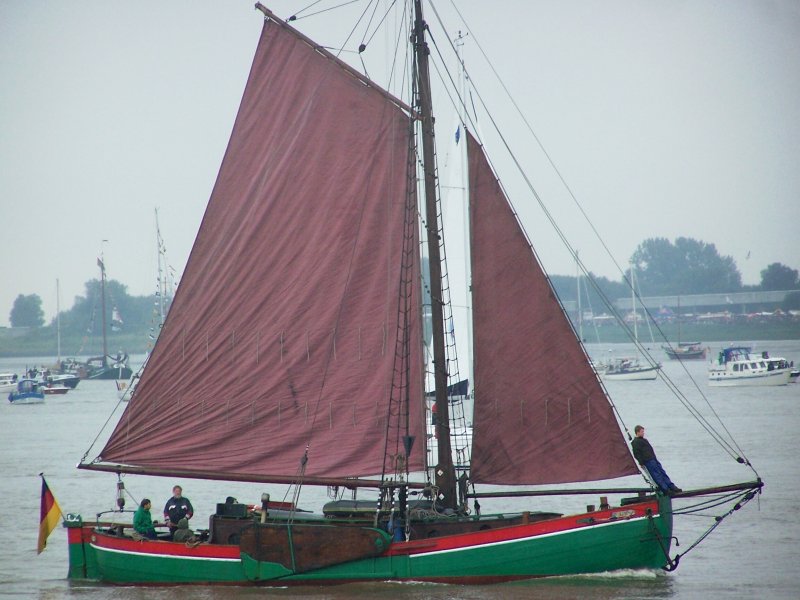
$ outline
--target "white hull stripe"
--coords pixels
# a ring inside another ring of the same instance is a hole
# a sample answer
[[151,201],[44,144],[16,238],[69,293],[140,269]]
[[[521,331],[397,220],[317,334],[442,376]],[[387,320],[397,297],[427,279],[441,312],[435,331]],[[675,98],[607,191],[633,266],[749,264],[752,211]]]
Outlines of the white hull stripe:
[[741,375],[726,375],[726,373],[711,373],[710,377],[714,379],[741,380],[776,377],[784,377],[787,373],[775,371],[777,372],[765,373],[761,373]]
[[602,527],[613,526],[647,519],[649,517],[639,517],[635,518],[596,524],[584,527],[550,533],[540,534],[519,538],[457,548],[408,555],[411,559],[418,558],[423,558],[440,554],[468,551],[522,542],[530,540],[559,536],[560,535],[573,534],[596,529]]
[[163,558],[183,560],[192,560],[216,562],[241,562],[241,558],[221,558],[201,556],[195,556],[175,555],[156,553],[147,553],[124,550],[102,547],[90,543],[90,546],[99,552],[106,552],[134,556],[142,557]]

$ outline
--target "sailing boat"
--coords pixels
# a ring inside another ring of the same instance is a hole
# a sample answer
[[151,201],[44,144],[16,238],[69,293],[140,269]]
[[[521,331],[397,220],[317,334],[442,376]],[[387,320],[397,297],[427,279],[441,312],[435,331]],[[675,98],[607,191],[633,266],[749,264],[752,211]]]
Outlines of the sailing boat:
[[51,372],[46,374],[44,372],[43,383],[48,384],[51,389],[55,386],[59,391],[55,393],[66,393],[59,388],[75,389],[80,381],[80,377],[75,374],[62,373],[61,344],[60,312],[60,284],[59,279],[56,279],[56,329],[57,351],[57,357]]
[[704,347],[700,341],[681,342],[681,324],[682,318],[680,310],[680,295],[678,298],[678,312],[677,316],[678,334],[677,346],[674,346],[668,342],[661,347],[670,359],[675,360],[705,360],[707,355],[708,347]]
[[[651,361],[644,365],[638,357],[619,357],[613,359],[606,365],[602,375],[609,380],[621,380],[625,381],[642,380],[655,380],[661,367],[659,363]],[[630,268],[630,277],[632,316],[635,346],[639,347],[638,332],[638,319],[636,293],[636,282],[634,266],[631,261]]]
[[[101,272],[101,301],[103,352],[102,356],[88,359],[87,364],[89,370],[88,379],[117,380],[126,379],[131,376],[132,371],[128,365],[128,355],[120,353],[113,357],[108,354],[106,311],[106,274],[103,254],[96,262]],[[119,320],[118,313],[115,306],[112,312],[112,320]]]
[[[533,253],[478,140],[468,132],[475,411],[470,464],[454,464],[447,387],[439,243],[426,27],[418,0],[414,1],[415,99],[412,107],[382,89],[258,4],[266,19],[229,145],[174,302],[135,394],[99,455],[78,468],[117,473],[291,485],[292,502],[273,503],[265,490],[258,507],[221,500],[198,544],[133,540],[118,511],[86,523],[76,513],[67,517],[70,576],[119,583],[325,584],[357,581],[416,580],[459,583],[497,582],[543,576],[671,565],[673,499],[646,485],[599,489],[477,492],[481,484],[522,485],[597,481],[639,474],[612,407]],[[437,442],[436,464],[427,464],[421,302],[420,212],[425,217],[430,267]],[[573,514],[520,510],[486,515],[477,501],[501,495],[601,494],[624,496],[611,504],[604,495],[598,508]],[[299,509],[302,490],[321,485],[368,496],[328,502],[320,515]],[[682,494],[689,497],[725,489],[740,504],[756,496],[761,480]],[[419,145],[424,166],[424,209],[417,209]],[[552,369],[553,360],[567,362],[571,369]],[[581,444],[563,444],[566,434]]]

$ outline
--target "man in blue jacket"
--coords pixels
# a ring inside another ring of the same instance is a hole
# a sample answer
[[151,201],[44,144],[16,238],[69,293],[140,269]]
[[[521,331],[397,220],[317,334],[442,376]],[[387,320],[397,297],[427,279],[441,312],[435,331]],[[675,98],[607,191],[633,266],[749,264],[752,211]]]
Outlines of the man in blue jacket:
[[165,521],[168,525],[170,530],[170,534],[174,534],[180,520],[184,518],[189,519],[193,516],[193,508],[189,499],[182,496],[182,487],[176,484],[173,488],[173,496],[165,503],[164,513]]

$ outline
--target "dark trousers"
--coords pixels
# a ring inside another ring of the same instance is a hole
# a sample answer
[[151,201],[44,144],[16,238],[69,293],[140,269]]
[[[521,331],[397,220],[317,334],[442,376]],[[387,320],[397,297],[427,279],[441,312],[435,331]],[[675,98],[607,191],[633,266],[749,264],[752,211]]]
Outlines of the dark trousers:
[[657,459],[654,458],[644,463],[644,466],[647,470],[655,484],[659,487],[661,491],[665,492],[677,487],[672,482],[660,463]]

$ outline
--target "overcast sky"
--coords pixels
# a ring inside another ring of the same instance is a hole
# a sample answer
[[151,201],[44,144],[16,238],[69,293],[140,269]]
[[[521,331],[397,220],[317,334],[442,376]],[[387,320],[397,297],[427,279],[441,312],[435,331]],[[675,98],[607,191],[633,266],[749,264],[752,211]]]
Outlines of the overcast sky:
[[[622,266],[644,238],[688,236],[715,244],[720,254],[733,256],[747,284],[759,283],[761,269],[776,261],[800,270],[800,3],[793,1],[530,1],[486,2],[461,0],[458,5],[471,30],[463,51],[479,94],[498,106],[491,114],[510,130],[508,140],[541,195],[593,272],[618,280],[612,261],[605,259],[525,127],[520,125],[480,55],[482,47],[589,218]],[[0,326],[5,325],[17,294],[40,294],[48,322],[55,314],[57,277],[60,281],[62,310],[70,307],[88,279],[99,277],[96,257],[104,250],[109,277],[122,281],[132,295],[152,294],[156,288],[155,207],[158,211],[170,263],[182,272],[221,162],[263,22],[250,1],[34,2],[7,0],[0,4],[0,212],[4,232],[0,268]],[[576,269],[548,232],[527,187],[520,183],[507,158],[494,162],[547,269],[554,274],[574,274]],[[297,27],[327,46],[344,40],[363,4],[297,21]],[[306,3],[265,1],[281,17],[289,17]],[[485,119],[479,123],[490,152],[499,145]],[[452,107],[437,109],[440,124],[453,121]],[[435,3],[444,16],[454,13],[448,0]],[[387,44],[371,42],[367,55]]]

